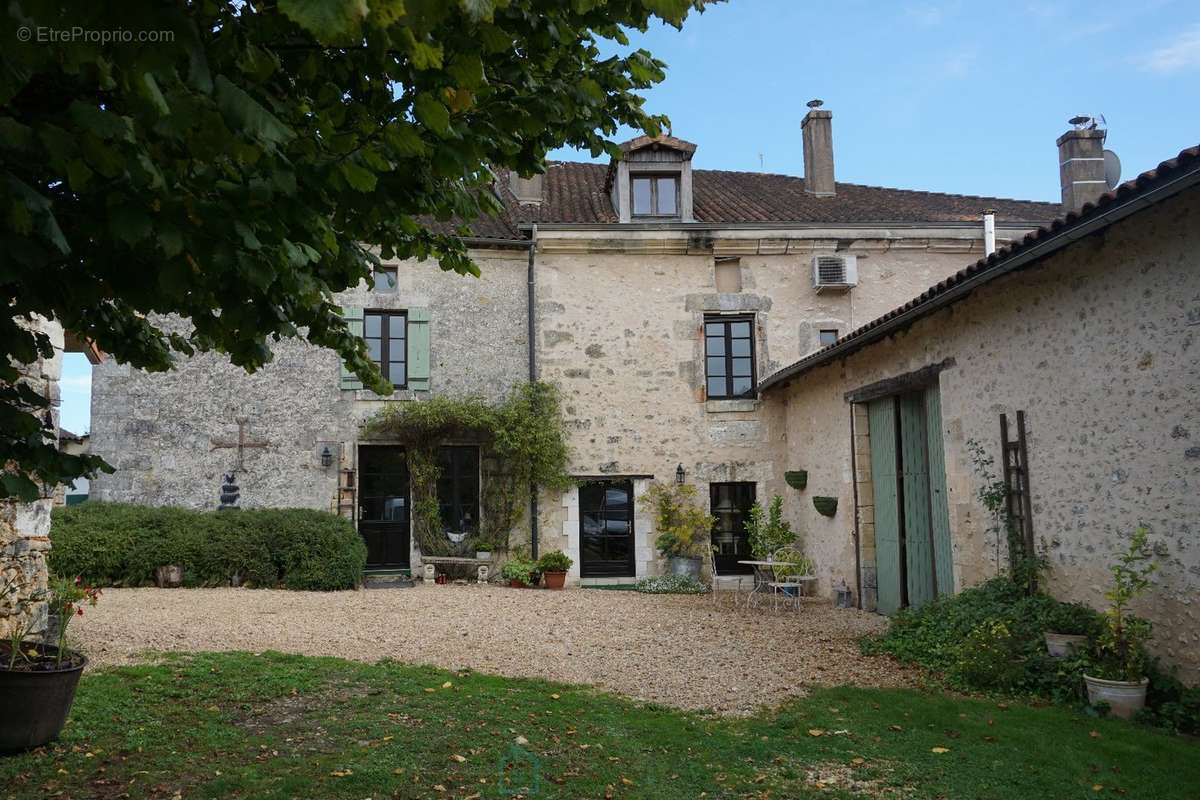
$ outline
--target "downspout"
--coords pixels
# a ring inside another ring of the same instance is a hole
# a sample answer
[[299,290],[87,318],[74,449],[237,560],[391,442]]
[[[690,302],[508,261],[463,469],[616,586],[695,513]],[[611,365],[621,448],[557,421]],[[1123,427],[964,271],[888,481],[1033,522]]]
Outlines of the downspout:
[[852,484],[854,507],[854,526],[853,533],[855,560],[855,600],[857,609],[863,610],[862,585],[861,546],[859,502],[856,455],[857,446],[855,422],[855,404],[850,402],[850,423],[852,474]]
[[[528,379],[532,384],[537,380],[535,307],[536,297],[536,273],[535,269],[537,238],[537,226],[535,222],[531,229],[528,251],[527,282],[527,339],[528,361]],[[530,484],[530,533],[531,557],[536,560],[538,556],[538,488],[535,482]]]

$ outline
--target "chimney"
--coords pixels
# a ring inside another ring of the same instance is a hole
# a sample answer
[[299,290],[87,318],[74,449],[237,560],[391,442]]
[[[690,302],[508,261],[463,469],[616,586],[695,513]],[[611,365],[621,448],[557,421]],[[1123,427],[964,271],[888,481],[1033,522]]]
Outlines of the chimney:
[[1085,203],[1093,202],[1107,191],[1103,150],[1106,133],[1090,118],[1077,117],[1072,119],[1075,128],[1065,133],[1057,139],[1059,160],[1062,207],[1064,213],[1079,211]]
[[819,109],[822,103],[819,99],[808,102],[809,110],[801,123],[802,131],[804,166],[805,191],[817,196],[835,196],[831,111]]
[[509,183],[511,191],[521,205],[532,205],[539,206],[542,202],[543,174],[536,174],[528,178],[523,178],[515,171],[509,171]]

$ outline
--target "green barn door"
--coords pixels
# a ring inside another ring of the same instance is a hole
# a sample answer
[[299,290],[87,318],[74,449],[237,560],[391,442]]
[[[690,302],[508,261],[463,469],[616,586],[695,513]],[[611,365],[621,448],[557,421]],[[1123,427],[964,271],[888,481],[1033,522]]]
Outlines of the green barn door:
[[927,444],[930,484],[930,506],[937,595],[953,594],[953,566],[945,467],[945,459],[940,404],[940,393],[938,385],[934,384],[925,389],[926,422],[928,431]]
[[902,488],[904,521],[904,535],[906,572],[909,606],[919,607],[933,600],[936,594],[930,503],[930,486],[924,392],[903,395],[899,398],[900,412]]
[[898,491],[896,409],[895,398],[889,397],[869,402],[868,407],[872,484],[873,488],[877,586],[877,608],[882,614],[893,614],[903,606],[900,526],[901,521]]

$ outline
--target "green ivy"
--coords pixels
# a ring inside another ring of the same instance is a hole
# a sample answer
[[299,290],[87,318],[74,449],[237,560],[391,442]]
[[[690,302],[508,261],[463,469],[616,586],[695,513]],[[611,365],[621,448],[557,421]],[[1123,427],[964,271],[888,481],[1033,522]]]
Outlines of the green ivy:
[[[390,405],[362,424],[361,439],[397,443],[406,447],[413,496],[414,534],[423,554],[430,556],[457,555],[473,551],[481,543],[498,552],[507,551],[510,532],[526,511],[533,486],[562,490],[573,484],[568,474],[569,453],[557,389],[548,383],[520,383],[505,401],[494,405],[479,397],[436,397],[426,401]],[[439,446],[448,441],[476,441],[481,447],[483,482],[481,491],[482,523],[480,534],[455,546],[443,534],[436,493]]]

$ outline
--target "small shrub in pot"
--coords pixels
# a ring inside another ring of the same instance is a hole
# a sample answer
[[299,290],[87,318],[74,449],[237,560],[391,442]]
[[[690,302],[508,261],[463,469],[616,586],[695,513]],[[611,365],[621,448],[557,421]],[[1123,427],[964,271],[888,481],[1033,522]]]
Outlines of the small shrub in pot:
[[562,589],[565,584],[565,579],[567,572],[574,563],[572,559],[560,550],[553,550],[542,555],[537,563],[537,569],[544,577],[547,589]]
[[[101,592],[78,579],[55,578],[48,593],[36,590],[15,579],[7,580],[0,589],[0,599],[19,610],[18,623],[10,632],[5,646],[0,652],[0,703],[0,752],[10,752],[41,746],[57,737],[65,723],[73,702],[79,678],[87,662],[87,657],[66,647],[66,635],[70,622],[77,616],[82,616],[84,605],[95,605]],[[31,634],[33,611],[43,601],[47,601],[52,616],[59,621],[56,644],[26,642]]]
[[509,581],[510,586],[514,588],[522,588],[531,584],[537,569],[537,564],[531,560],[519,554],[515,554],[501,567],[501,577]]
[[652,485],[647,493],[647,499],[654,511],[657,535],[656,546],[662,556],[668,559],[670,573],[698,578],[700,573],[700,557],[710,545],[712,528],[715,523],[715,518],[698,505],[696,487],[688,484],[657,482]]

